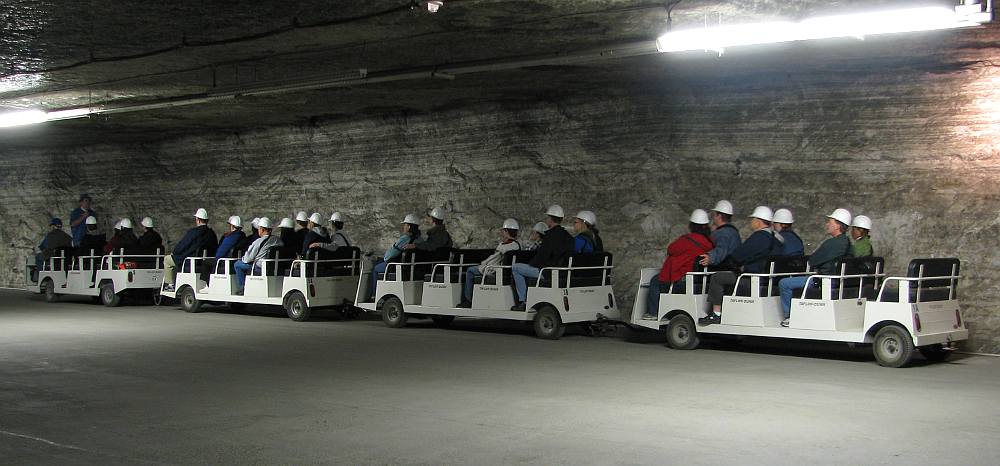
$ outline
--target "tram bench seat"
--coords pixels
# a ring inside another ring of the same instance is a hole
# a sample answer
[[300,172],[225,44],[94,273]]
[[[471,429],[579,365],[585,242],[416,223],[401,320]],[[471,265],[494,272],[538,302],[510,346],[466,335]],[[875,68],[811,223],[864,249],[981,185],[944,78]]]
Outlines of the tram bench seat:
[[[918,282],[910,282],[909,303],[936,301],[945,301],[951,299],[953,293],[957,300],[957,285],[958,279],[942,278],[921,281],[919,286],[920,290],[918,295]],[[943,277],[958,276],[960,272],[960,260],[956,258],[920,258],[911,260],[907,268],[907,278],[931,277]],[[887,287],[882,296],[881,302],[900,302],[899,289]]]
[[[807,256],[768,256],[764,261],[763,273],[774,275],[775,274],[806,273],[808,267]],[[780,296],[780,290],[778,284],[780,280],[791,275],[776,275],[778,276],[760,277],[759,289],[758,296],[764,297],[769,296]],[[741,280],[736,288],[734,295],[746,297],[752,296],[750,292],[751,280],[746,278]]]
[[[527,285],[545,287],[552,287],[552,274],[556,273],[559,279],[556,287],[561,288],[572,288],[600,286],[611,282],[611,269],[586,269],[582,270],[558,271],[551,270],[543,271],[539,280],[527,278]],[[613,254],[606,252],[598,253],[582,253],[574,254],[562,262],[559,267],[600,267],[613,265]]]
[[433,263],[447,263],[450,259],[452,248],[442,248],[433,251],[409,250],[405,251],[399,256],[399,260],[390,262],[393,264],[402,264],[401,268],[390,264],[385,273],[380,273],[377,278],[381,280],[396,280],[396,276],[397,268],[401,269],[402,276],[401,279],[407,281],[414,279],[419,280],[430,274],[433,267]]
[[496,249],[452,249],[450,255],[448,264],[468,264],[460,267],[437,267],[433,277],[428,273],[424,275],[424,281],[438,283],[445,283],[445,270],[450,270],[449,283],[457,283],[461,274],[469,267],[477,265],[494,253]]
[[[522,250],[509,251],[504,254],[501,263],[502,266],[509,267],[515,263],[528,263],[533,257],[536,251]],[[497,282],[496,275],[491,275],[485,278],[485,282],[483,276],[476,276],[474,283],[479,284],[495,285]],[[511,268],[505,268],[500,270],[503,275],[503,283],[510,285],[514,284],[512,283]]]
[[[840,287],[845,286],[843,295],[845,299],[861,297],[872,300],[877,296],[881,278],[858,278],[836,279],[832,280],[831,293],[830,299],[836,299],[840,294]],[[844,276],[874,274],[881,273],[884,269],[884,257],[862,257],[858,258],[850,257],[839,259],[836,264],[836,268],[839,274]],[[820,280],[813,280],[805,295],[805,299],[824,299]],[[802,288],[793,289],[793,297],[802,296]]]
[[[335,260],[345,260],[342,262],[321,262],[313,264],[303,264],[309,277],[315,276],[320,277],[361,275],[360,265],[355,262],[361,257],[361,250],[357,247],[352,246],[350,247],[341,247],[333,251],[329,251],[321,249],[316,249],[308,251],[305,257],[306,260],[316,260],[320,261]],[[345,261],[348,259],[353,259],[356,261]],[[315,275],[312,273],[315,266]]]

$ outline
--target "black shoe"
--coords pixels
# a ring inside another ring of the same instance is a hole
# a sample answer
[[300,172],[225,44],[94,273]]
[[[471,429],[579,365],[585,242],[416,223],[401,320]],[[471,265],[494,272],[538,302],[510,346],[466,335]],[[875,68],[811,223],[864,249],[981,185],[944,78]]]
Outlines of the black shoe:
[[163,291],[168,292],[173,292],[174,290],[174,285],[170,284],[165,284],[163,287]]
[[235,290],[237,291],[233,294],[240,296],[244,294],[244,290],[242,289],[238,289],[240,290]]
[[698,319],[698,323],[701,325],[706,325],[717,324],[721,323],[721,316],[713,313],[707,316]]
[[523,312],[526,310],[526,306],[524,302],[520,302],[511,307],[511,311],[514,311]]
[[458,305],[458,307],[463,308],[470,308],[473,306],[472,305],[471,301],[463,299]]

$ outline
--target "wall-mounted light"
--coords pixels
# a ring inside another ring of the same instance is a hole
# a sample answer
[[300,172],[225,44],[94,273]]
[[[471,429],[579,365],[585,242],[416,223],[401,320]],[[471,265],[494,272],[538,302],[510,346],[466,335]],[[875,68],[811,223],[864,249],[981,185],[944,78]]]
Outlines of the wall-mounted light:
[[701,28],[668,32],[657,39],[657,49],[661,52],[676,52],[701,50],[722,53],[727,48],[739,46],[834,38],[855,38],[862,39],[867,36],[885,34],[950,29],[981,25],[983,17],[968,15],[943,7],[923,7],[875,12],[818,17],[796,22],[785,21]]
[[444,1],[438,0],[427,0],[425,1],[421,1],[421,8],[424,9],[430,13],[437,13],[444,4]]
[[48,121],[53,121],[66,119],[79,118],[88,115],[93,112],[88,108],[78,108],[74,109],[67,109],[47,112],[40,110],[29,110],[0,114],[0,128],[19,126],[41,123]]

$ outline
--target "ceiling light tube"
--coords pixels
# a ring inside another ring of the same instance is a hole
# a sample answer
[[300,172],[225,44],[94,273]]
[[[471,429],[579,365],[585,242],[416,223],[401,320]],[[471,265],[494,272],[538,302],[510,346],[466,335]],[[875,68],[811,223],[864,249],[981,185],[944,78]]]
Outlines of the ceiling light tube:
[[873,35],[949,29],[976,26],[980,24],[974,17],[963,15],[944,7],[921,7],[877,12],[818,17],[796,22],[775,22],[715,27],[668,32],[656,40],[659,52],[676,52],[701,50],[721,53],[729,47],[834,38],[863,37]]

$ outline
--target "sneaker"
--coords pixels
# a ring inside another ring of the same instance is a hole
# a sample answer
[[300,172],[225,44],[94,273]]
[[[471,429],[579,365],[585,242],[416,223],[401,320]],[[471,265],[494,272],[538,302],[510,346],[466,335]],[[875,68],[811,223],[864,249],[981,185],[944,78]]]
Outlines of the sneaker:
[[207,293],[208,289],[208,287],[206,286],[198,289],[198,293]]
[[642,316],[642,320],[657,320],[657,315],[649,314],[643,314]]
[[713,313],[707,316],[698,319],[698,323],[701,325],[706,325],[717,324],[721,323],[721,316]]
[[789,327],[789,319],[787,318],[780,323],[781,327],[785,327],[785,328]]
[[244,294],[244,290],[243,289],[239,289],[235,291],[234,295],[242,295]]
[[520,302],[511,307],[511,311],[515,311],[522,312],[526,310],[526,305],[524,302]]
[[173,292],[174,290],[174,285],[170,284],[164,284],[163,289],[162,291],[169,292]]

